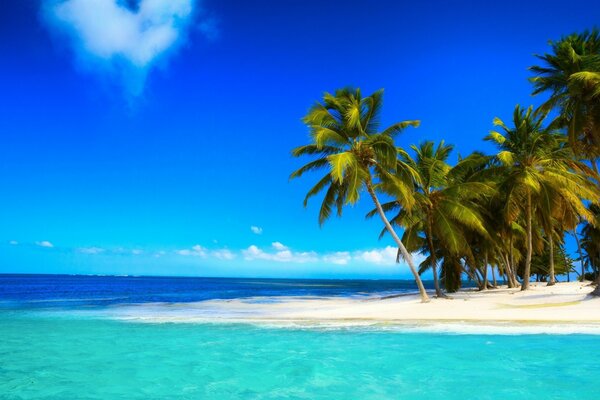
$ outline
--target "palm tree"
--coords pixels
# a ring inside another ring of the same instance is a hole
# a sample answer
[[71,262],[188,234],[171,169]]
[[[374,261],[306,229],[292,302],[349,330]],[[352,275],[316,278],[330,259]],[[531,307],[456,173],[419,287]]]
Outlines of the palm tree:
[[513,127],[509,127],[499,118],[494,119],[494,124],[502,128],[503,134],[493,130],[485,139],[494,143],[500,151],[495,155],[496,166],[491,169],[498,176],[503,176],[499,191],[505,193],[504,215],[506,223],[510,224],[524,216],[527,236],[525,247],[526,255],[521,290],[528,290],[531,271],[531,262],[533,250],[533,237],[534,217],[545,192],[558,193],[580,215],[586,219],[590,219],[590,214],[583,204],[582,199],[597,201],[598,193],[593,182],[588,177],[594,174],[586,165],[574,159],[570,148],[565,145],[563,137],[551,124],[547,126],[543,125],[548,112],[540,110],[534,113],[531,106],[525,111],[517,104],[513,114]]
[[563,38],[556,42],[550,42],[553,52],[536,56],[543,62],[543,66],[533,66],[528,68],[536,75],[530,79],[534,87],[533,95],[547,92],[550,96],[542,106],[545,111],[555,109],[561,114],[557,121],[558,126],[567,128],[571,145],[577,153],[590,160],[597,172],[596,159],[600,154],[600,32],[595,29],[578,34],[572,34]]
[[594,219],[586,223],[583,227],[581,233],[582,236],[581,245],[586,255],[586,260],[588,264],[596,274],[596,277],[594,281],[596,288],[591,295],[600,296],[600,206],[593,204],[590,207],[590,212],[594,215]]
[[537,216],[537,219],[541,222],[549,247],[548,253],[549,257],[549,273],[548,286],[556,284],[555,273],[555,256],[554,246],[556,242],[563,243],[564,239],[565,231],[570,231],[576,229],[580,219],[576,206],[580,205],[580,201],[570,199],[565,197],[564,192],[557,191],[549,185],[543,185],[542,188]]
[[404,153],[395,147],[394,138],[408,126],[419,126],[419,121],[405,121],[396,123],[379,132],[379,116],[383,102],[383,91],[379,90],[369,96],[362,97],[360,89],[345,88],[336,91],[335,94],[325,93],[322,102],[317,102],[309,111],[302,121],[310,128],[311,144],[295,148],[292,152],[292,156],[312,155],[318,157],[292,173],[290,178],[297,178],[309,171],[323,169],[327,172],[306,195],[304,202],[305,207],[309,199],[324,190],[325,192],[319,214],[319,224],[323,224],[330,216],[333,207],[337,208],[338,216],[342,214],[343,205],[356,203],[363,189],[367,191],[375,205],[379,215],[407,262],[413,274],[423,302],[429,299],[411,256],[389,222],[375,191],[394,193],[408,209],[413,205],[414,201],[411,190],[413,171],[398,160],[398,153]]
[[[415,153],[415,158],[404,152],[400,157],[403,164],[407,165],[418,174],[414,182],[414,191],[415,205],[409,209],[403,208],[401,199],[384,205],[385,211],[399,210],[398,214],[390,221],[392,225],[399,225],[405,228],[404,242],[410,244],[410,250],[428,253],[427,263],[422,264],[421,272],[431,267],[433,274],[435,288],[437,297],[446,297],[441,290],[437,268],[438,255],[442,254],[448,268],[456,264],[455,261],[464,251],[467,244],[467,232],[472,231],[487,236],[478,207],[477,200],[492,193],[493,189],[486,183],[469,180],[467,172],[476,163],[481,163],[484,158],[480,155],[474,155],[462,160],[453,168],[446,162],[454,146],[441,142],[436,148],[433,142],[427,141],[418,146],[411,146]],[[375,210],[368,215],[373,215]]]

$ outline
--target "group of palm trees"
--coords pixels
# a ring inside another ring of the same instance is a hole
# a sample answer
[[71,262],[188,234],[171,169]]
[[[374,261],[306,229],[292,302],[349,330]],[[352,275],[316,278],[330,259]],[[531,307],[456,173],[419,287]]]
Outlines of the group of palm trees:
[[[419,274],[431,269],[437,297],[458,290],[465,275],[483,290],[497,286],[496,272],[509,287],[528,288],[532,275],[553,285],[557,274],[572,272],[572,261],[563,247],[567,233],[575,236],[581,265],[580,279],[600,276],[600,179],[596,162],[600,154],[600,33],[595,30],[567,36],[556,42],[551,42],[552,52],[538,57],[544,65],[531,67],[533,94],[548,94],[548,99],[537,109],[516,106],[510,124],[495,118],[494,123],[497,128],[484,138],[495,145],[498,153],[491,155],[475,152],[451,165],[448,161],[454,146],[426,141],[407,150],[396,146],[394,138],[408,127],[419,127],[419,121],[402,121],[381,130],[378,123],[383,101],[383,90],[364,97],[359,89],[347,88],[324,94],[303,119],[310,131],[311,142],[292,151],[293,156],[313,156],[310,162],[292,173],[292,179],[314,170],[326,170],[324,174],[306,195],[305,206],[311,197],[324,192],[319,214],[319,224],[324,223],[335,210],[340,217],[345,205],[356,203],[365,189],[376,207],[367,216],[379,216],[384,225],[381,235],[390,234],[398,248],[398,260],[403,259],[412,271],[423,301],[429,300]],[[420,253],[427,257],[418,265],[414,265],[413,253]],[[382,203],[378,198],[383,195],[389,201]],[[401,237],[396,231],[399,227],[403,232]]]

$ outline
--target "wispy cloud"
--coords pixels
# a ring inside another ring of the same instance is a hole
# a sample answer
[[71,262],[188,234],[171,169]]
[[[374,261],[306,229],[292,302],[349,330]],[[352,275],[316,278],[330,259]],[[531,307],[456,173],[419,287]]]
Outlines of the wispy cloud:
[[98,247],[82,247],[84,248],[79,248],[76,250],[80,253],[84,254],[88,254],[93,255],[103,253],[105,252],[105,249]]
[[255,226],[251,226],[250,229],[254,234],[261,235],[263,231],[262,227]]
[[[313,251],[295,251],[280,242],[273,242],[270,248],[265,249],[261,248],[256,245],[252,245],[241,251],[243,258],[248,261],[257,260],[261,260],[279,262],[302,263],[317,263],[341,265],[356,264],[372,264],[382,266],[387,265],[392,266],[396,266],[396,256],[397,248],[390,246],[368,250],[352,251],[341,251],[320,253]],[[415,258],[420,262],[423,258],[418,255]]]
[[279,251],[289,250],[288,249],[288,247],[279,242],[273,242],[272,245],[273,248]]
[[323,260],[325,263],[329,263],[339,265],[345,265],[349,263],[352,259],[352,257],[349,252],[345,251],[337,251],[339,252],[335,252],[323,255]]
[[[153,249],[125,248],[121,247],[109,248],[95,246],[75,248],[71,250],[81,254],[92,255],[100,254],[122,256],[126,255],[157,258],[178,256],[199,258],[208,261],[216,261],[227,262],[241,258],[247,262],[260,261],[279,263],[304,264],[308,263],[320,265],[350,266],[371,265],[386,267],[397,268],[396,260],[397,248],[390,246],[365,250],[324,252],[295,250],[279,241],[273,241],[270,246],[260,246],[253,244],[244,249],[233,250],[224,247],[220,248],[211,248],[197,244],[188,248],[167,251],[163,249]],[[37,241],[36,245],[41,247],[50,248],[54,247],[50,241]],[[414,258],[415,264],[421,263],[425,257],[415,253]],[[400,265],[406,265],[403,261]],[[69,248],[62,248],[63,251]]]
[[232,260],[237,257],[235,253],[228,249],[220,249],[210,250],[200,245],[195,245],[191,248],[178,250],[175,253],[181,256],[193,256],[205,258],[210,257],[215,258],[221,260]]
[[11,245],[15,246],[19,244],[19,242],[15,240],[10,240],[8,243]]
[[211,252],[211,255],[218,259],[223,260],[232,260],[237,257],[236,256],[233,252],[227,249],[219,249]]
[[207,253],[206,249],[203,246],[199,245],[194,245],[191,249],[187,249],[177,250],[176,253],[183,256],[189,256],[206,257]]
[[286,249],[278,249],[274,244],[281,244],[276,241],[273,245],[275,251],[265,251],[254,245],[249,246],[249,247],[241,252],[245,260],[263,260],[281,262],[292,262],[297,263],[316,262],[319,260],[317,252],[294,252],[283,246]]
[[[68,37],[80,64],[88,70],[103,76],[118,76],[130,95],[138,95],[142,92],[148,73],[158,61],[167,57],[185,40],[195,14],[196,0],[140,0],[135,9],[127,6],[128,2],[117,0],[43,0],[43,15],[46,22],[52,29],[65,33]],[[205,21],[199,21],[199,31],[209,38],[215,35],[215,25]]]

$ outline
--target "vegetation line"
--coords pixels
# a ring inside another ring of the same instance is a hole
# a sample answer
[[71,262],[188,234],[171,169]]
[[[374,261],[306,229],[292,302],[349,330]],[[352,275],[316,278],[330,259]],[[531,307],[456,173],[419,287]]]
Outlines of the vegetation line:
[[[407,128],[420,126],[417,120],[401,121],[381,130],[379,121],[383,100],[383,89],[365,97],[358,88],[345,88],[324,94],[322,100],[314,104],[303,120],[310,132],[310,143],[292,150],[293,157],[312,156],[312,160],[291,174],[292,179],[323,169],[325,173],[305,196],[304,205],[315,195],[324,192],[318,218],[320,226],[330,217],[334,209],[340,217],[345,205],[357,203],[363,191],[367,191],[376,208],[366,217],[379,216],[384,224],[380,237],[390,233],[398,248],[398,262],[403,259],[412,271],[423,302],[429,300],[420,277],[425,271],[432,270],[437,297],[459,290],[463,276],[476,281],[480,291],[495,287],[496,273],[510,286],[527,290],[532,277],[555,285],[557,275],[574,272],[573,261],[581,262],[580,280],[591,279],[597,286],[600,279],[600,180],[597,164],[600,153],[600,32],[595,30],[572,34],[550,44],[551,52],[537,56],[542,65],[530,67],[534,95],[547,95],[546,99],[539,108],[515,106],[511,122],[505,122],[498,118],[493,121],[495,128],[483,139],[494,144],[498,152],[488,155],[477,151],[466,157],[459,157],[453,166],[448,161],[454,147],[442,141],[438,144],[426,141],[406,149],[396,146],[395,138]],[[577,241],[579,258],[574,260],[567,255],[564,244],[567,232],[574,235]],[[423,254],[427,258],[418,266],[414,265],[413,253]],[[494,284],[489,284],[488,273],[491,269]],[[600,284],[592,294],[600,295]]]

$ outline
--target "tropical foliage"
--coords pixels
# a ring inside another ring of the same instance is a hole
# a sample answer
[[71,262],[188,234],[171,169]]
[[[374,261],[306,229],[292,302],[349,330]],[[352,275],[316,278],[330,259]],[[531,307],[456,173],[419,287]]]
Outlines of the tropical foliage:
[[481,203],[486,197],[493,195],[493,189],[489,182],[482,182],[470,179],[473,166],[485,162],[485,158],[475,154],[459,162],[456,166],[452,167],[446,162],[453,147],[442,142],[436,148],[433,142],[425,142],[418,146],[412,146],[415,158],[404,152],[400,157],[403,164],[410,166],[417,174],[413,182],[413,195],[415,199],[415,205],[409,209],[402,206],[398,200],[384,204],[385,211],[399,210],[390,222],[404,228],[403,240],[411,252],[420,252],[428,256],[421,265],[420,274],[431,268],[433,274],[435,289],[438,296],[443,296],[438,277],[438,261],[442,261],[442,272],[444,283],[456,277],[455,261],[470,253],[468,235],[477,234],[487,237],[488,233],[484,225]]
[[[457,291],[465,278],[474,281],[481,290],[493,289],[499,281],[526,291],[533,276],[552,285],[557,282],[557,276],[575,271],[584,278],[586,270],[600,276],[600,179],[595,162],[600,154],[600,34],[595,30],[568,36],[551,43],[552,52],[538,57],[545,65],[531,67],[534,95],[546,93],[548,97],[539,108],[516,106],[510,123],[494,118],[496,128],[483,138],[497,147],[495,154],[488,155],[478,152],[451,160],[453,145],[425,141],[407,149],[396,146],[395,137],[409,126],[418,127],[419,121],[402,121],[381,130],[378,123],[383,101],[382,90],[363,97],[359,89],[347,88],[324,94],[323,99],[311,108],[303,120],[310,132],[310,143],[292,150],[295,157],[310,156],[311,160],[292,174],[291,179],[320,170],[324,172],[306,195],[304,202],[323,192],[318,220],[321,225],[336,211],[340,217],[345,205],[356,203],[365,191],[375,206],[367,217],[378,216],[383,223],[382,237],[389,234],[398,248],[397,261],[403,260],[410,266],[424,302],[428,300],[420,275],[430,270],[437,297],[446,297],[445,292]],[[566,232],[575,235],[581,269],[576,271],[565,246]],[[414,263],[412,254],[421,254],[424,259],[418,267]]]
[[379,215],[407,261],[420,291],[423,302],[428,298],[411,256],[389,223],[381,207],[376,192],[382,191],[395,194],[405,207],[411,208],[415,202],[411,187],[411,179],[406,179],[416,175],[411,167],[399,161],[398,154],[404,151],[395,147],[394,138],[408,126],[419,126],[419,121],[405,121],[399,122],[379,131],[379,115],[382,107],[383,91],[378,91],[367,97],[362,97],[360,89],[339,89],[333,94],[325,93],[322,101],[315,104],[304,118],[304,123],[310,128],[311,144],[295,148],[292,153],[296,157],[307,155],[315,156],[314,160],[292,173],[291,178],[296,178],[311,170],[325,169],[326,173],[307,194],[304,201],[305,207],[310,198],[323,190],[325,193],[319,213],[319,223],[321,224],[330,217],[333,207],[341,217],[344,205],[356,203],[362,191],[366,190],[379,211]]
[[[500,177],[500,191],[504,197],[503,217],[508,225],[522,220],[526,231],[525,258],[522,285],[523,290],[528,288],[531,272],[531,262],[533,254],[533,231],[535,222],[548,240],[551,256],[553,252],[554,233],[557,217],[551,214],[557,214],[564,208],[588,220],[593,218],[581,200],[595,201],[599,198],[594,182],[589,179],[592,173],[586,165],[574,158],[571,148],[567,146],[563,136],[549,125],[544,126],[547,112],[541,111],[535,114],[531,106],[525,111],[518,105],[513,112],[513,126],[509,127],[497,117],[494,122],[503,132],[493,131],[485,138],[494,143],[499,151],[495,156],[495,164],[490,170],[495,176]],[[552,282],[554,284],[554,273],[551,269]]]
[[556,42],[551,42],[552,53],[537,56],[543,65],[529,67],[535,76],[530,79],[534,87],[533,94],[548,93],[549,97],[541,107],[546,111],[554,109],[560,114],[556,125],[567,128],[571,146],[577,153],[595,162],[596,158],[600,156],[600,31],[594,30],[567,36]]

